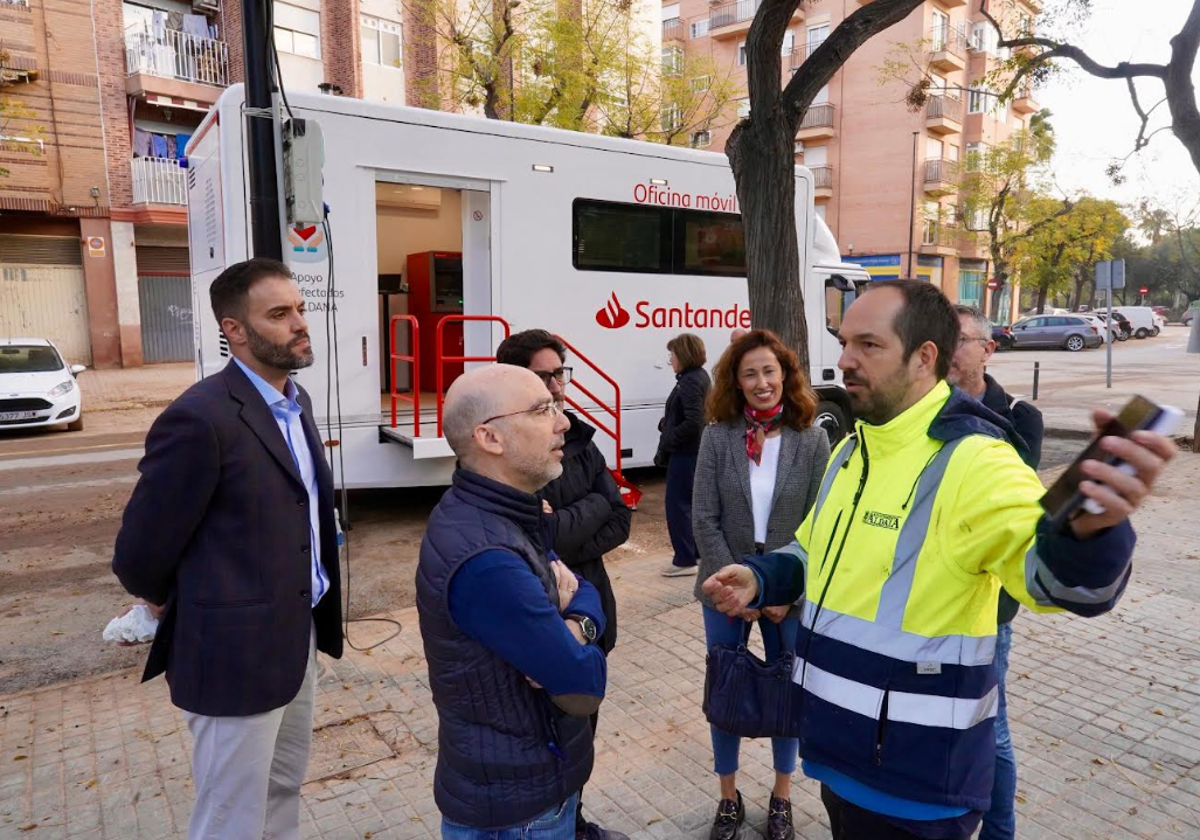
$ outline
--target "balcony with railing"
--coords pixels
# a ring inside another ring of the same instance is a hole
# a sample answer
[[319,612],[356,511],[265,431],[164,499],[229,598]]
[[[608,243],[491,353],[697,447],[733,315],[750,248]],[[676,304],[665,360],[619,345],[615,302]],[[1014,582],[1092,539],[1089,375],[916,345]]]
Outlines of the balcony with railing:
[[929,45],[930,65],[936,69],[949,72],[963,70],[967,67],[968,53],[968,37],[960,27],[943,24],[931,28],[929,35]]
[[186,172],[180,165],[179,160],[149,157],[141,157],[132,159],[133,205],[152,205],[187,206],[187,185]]
[[[711,37],[718,40],[737,36],[748,31],[762,0],[735,0],[731,2],[726,2],[713,5],[710,10],[709,25],[709,33]],[[793,12],[792,20],[802,20],[804,15],[801,2]]]
[[673,41],[681,41],[685,40],[685,26],[682,19],[676,17],[662,21],[662,39],[664,44]]
[[924,191],[931,195],[947,195],[957,193],[959,176],[959,161],[942,158],[932,158],[925,161],[924,174]]
[[822,39],[796,45],[791,50],[789,63],[791,72],[795,72],[824,41],[826,39]]
[[128,94],[140,97],[150,93],[178,96],[211,105],[220,94],[220,89],[229,84],[229,62],[227,45],[223,41],[168,29],[155,30],[135,27],[126,32],[125,45]]
[[1040,110],[1040,104],[1033,98],[1032,87],[1027,87],[1017,93],[1012,102],[1012,109],[1019,114],[1030,114],[1035,113]]
[[810,167],[814,180],[814,198],[818,200],[827,199],[831,198],[833,194],[833,167],[829,165],[818,165]]
[[810,105],[803,119],[796,138],[803,142],[832,138],[835,133],[835,106],[830,103]]
[[944,93],[930,95],[926,103],[926,127],[930,133],[940,135],[960,133],[963,127],[964,104],[961,99]]
[[926,219],[923,224],[920,252],[924,254],[951,255],[956,254],[960,236],[960,231],[957,226],[947,221],[938,219]]

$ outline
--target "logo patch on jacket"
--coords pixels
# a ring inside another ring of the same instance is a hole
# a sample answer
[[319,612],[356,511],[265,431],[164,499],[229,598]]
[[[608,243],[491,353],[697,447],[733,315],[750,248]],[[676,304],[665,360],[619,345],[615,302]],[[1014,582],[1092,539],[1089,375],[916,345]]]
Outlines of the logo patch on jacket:
[[899,530],[900,520],[898,516],[868,510],[864,513],[863,522],[867,525],[892,530]]

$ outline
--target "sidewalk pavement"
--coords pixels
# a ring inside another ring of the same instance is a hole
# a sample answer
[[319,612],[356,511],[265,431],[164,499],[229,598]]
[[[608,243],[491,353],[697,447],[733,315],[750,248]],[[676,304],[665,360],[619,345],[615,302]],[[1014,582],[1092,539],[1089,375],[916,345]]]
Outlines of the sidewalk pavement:
[[[1017,620],[1009,683],[1010,713],[1020,769],[1018,807],[1022,840],[1117,838],[1194,838],[1200,835],[1200,539],[1198,456],[1183,454],[1163,480],[1160,494],[1137,519],[1141,534],[1133,582],[1117,611],[1096,621],[1022,613]],[[136,671],[126,671],[0,699],[0,840],[184,838],[190,805],[190,740],[180,713],[170,705],[163,679],[141,686]],[[609,660],[609,695],[601,712],[597,765],[583,800],[593,820],[641,840],[706,837],[717,795],[708,730],[700,710],[705,650],[700,610],[691,597],[693,580],[660,578],[658,558],[638,557],[614,563],[610,569],[621,610],[621,641]],[[303,799],[303,837],[323,840],[437,838],[439,821],[430,789],[437,748],[437,723],[430,696],[414,609],[391,613],[404,627],[397,639],[328,664],[320,680],[313,757]],[[739,785],[747,800],[749,838],[764,830],[771,772],[768,742],[746,742]],[[830,837],[815,785],[797,773],[793,796],[798,836],[810,840]],[[353,624],[350,636],[361,647],[387,634],[384,625]]]
[[195,381],[195,365],[191,362],[144,365],[140,367],[121,369],[88,369],[79,375],[80,389],[83,395],[85,412],[130,409],[166,406]]

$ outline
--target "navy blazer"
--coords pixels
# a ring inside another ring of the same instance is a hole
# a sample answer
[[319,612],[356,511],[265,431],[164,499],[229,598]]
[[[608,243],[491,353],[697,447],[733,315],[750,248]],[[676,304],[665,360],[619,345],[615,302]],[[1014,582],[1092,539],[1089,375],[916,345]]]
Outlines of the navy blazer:
[[268,404],[233,361],[223,371],[194,384],[159,416],[148,433],[139,481],[126,508],[116,543],[112,569],[131,594],[168,608],[149,653],[143,681],[166,672],[173,704],[184,710],[208,716],[248,716],[281,707],[295,698],[306,672],[312,625],[315,621],[318,649],[337,659],[342,655],[340,576],[332,478],[307,392],[297,387],[305,435],[315,463],[319,492],[320,552],[331,586],[314,609],[311,605],[311,548],[307,490]]

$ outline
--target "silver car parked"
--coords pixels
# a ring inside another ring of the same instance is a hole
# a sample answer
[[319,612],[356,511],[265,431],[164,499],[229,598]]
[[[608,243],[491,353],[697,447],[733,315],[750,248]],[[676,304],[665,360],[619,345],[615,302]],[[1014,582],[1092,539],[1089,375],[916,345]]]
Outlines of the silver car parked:
[[1100,346],[1103,342],[1098,327],[1081,316],[1063,315],[1039,315],[1024,319],[1013,325],[1014,349],[1060,348],[1075,352],[1088,348]]

